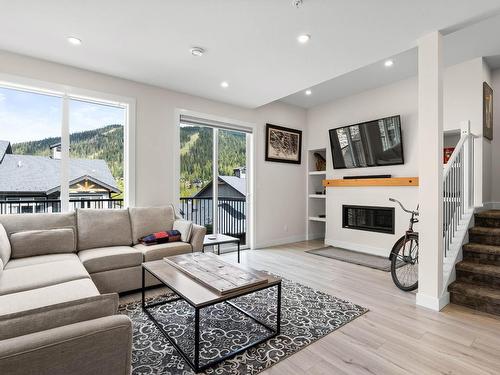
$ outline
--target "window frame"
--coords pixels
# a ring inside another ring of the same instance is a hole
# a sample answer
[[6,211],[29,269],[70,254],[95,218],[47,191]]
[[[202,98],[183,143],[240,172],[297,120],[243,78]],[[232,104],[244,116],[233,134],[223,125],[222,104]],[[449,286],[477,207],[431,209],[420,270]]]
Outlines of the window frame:
[[45,95],[60,97],[62,101],[61,136],[61,188],[60,192],[61,212],[68,212],[70,204],[69,185],[69,142],[69,100],[74,99],[102,105],[114,106],[125,109],[124,134],[124,184],[125,188],[124,197],[124,207],[135,207],[136,195],[135,182],[136,174],[135,170],[136,158],[136,99],[104,92],[96,91],[73,86],[54,83],[18,76],[0,73],[0,87]]

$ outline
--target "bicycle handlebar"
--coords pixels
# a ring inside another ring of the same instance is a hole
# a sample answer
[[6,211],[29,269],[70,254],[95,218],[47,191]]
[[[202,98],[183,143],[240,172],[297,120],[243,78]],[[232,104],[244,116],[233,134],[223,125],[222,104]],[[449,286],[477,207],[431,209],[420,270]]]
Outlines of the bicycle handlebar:
[[415,214],[413,215],[418,216],[418,211],[414,211],[406,209],[403,205],[399,200],[393,198],[389,198],[389,201],[393,202],[398,203],[402,210],[410,214]]

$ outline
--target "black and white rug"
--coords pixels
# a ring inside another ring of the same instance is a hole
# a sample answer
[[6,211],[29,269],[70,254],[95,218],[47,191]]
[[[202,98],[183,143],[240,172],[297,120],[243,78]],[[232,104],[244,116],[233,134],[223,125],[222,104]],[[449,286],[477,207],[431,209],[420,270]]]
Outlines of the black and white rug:
[[[283,278],[282,287],[281,334],[254,347],[205,371],[206,374],[233,375],[257,374],[363,314],[369,310],[362,307]],[[119,312],[127,315],[133,320],[133,340],[132,361],[133,375],[156,375],[193,374],[193,371],[142,310],[140,301],[120,306]],[[203,364],[229,352],[242,347],[269,334],[266,330],[235,309],[223,303],[200,310],[201,329],[200,344],[201,349],[200,358]],[[193,330],[194,311],[186,302],[179,301],[151,309],[161,323],[164,329],[177,339],[177,343],[188,352],[193,350]],[[276,288],[271,288],[250,295],[234,299],[234,303],[270,325],[275,327],[276,311]],[[174,294],[166,294],[163,298],[173,298]]]

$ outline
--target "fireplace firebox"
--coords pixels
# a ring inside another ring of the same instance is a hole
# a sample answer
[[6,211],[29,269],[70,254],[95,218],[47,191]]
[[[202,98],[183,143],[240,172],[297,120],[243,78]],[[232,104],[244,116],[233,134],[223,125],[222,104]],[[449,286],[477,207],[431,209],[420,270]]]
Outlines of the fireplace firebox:
[[345,228],[368,231],[391,234],[395,233],[394,223],[395,221],[395,209],[391,207],[362,206],[352,205],[343,205],[342,226]]

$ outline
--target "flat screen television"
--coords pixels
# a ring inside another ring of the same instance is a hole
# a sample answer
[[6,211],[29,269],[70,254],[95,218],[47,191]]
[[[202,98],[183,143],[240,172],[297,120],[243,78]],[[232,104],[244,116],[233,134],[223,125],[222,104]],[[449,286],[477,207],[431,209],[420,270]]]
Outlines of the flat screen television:
[[400,116],[399,115],[329,130],[330,140],[333,162],[333,167],[336,169],[370,167],[395,165],[404,163]]

